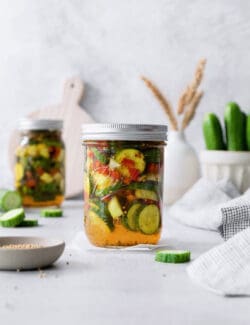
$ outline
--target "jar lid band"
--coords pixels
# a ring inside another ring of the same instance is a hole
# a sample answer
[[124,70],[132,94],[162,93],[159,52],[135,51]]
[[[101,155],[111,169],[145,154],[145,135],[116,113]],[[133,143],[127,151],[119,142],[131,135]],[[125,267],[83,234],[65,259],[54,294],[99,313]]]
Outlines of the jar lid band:
[[24,130],[22,131],[29,130],[61,130],[63,127],[63,122],[62,120],[48,119],[36,119],[24,118],[20,120],[19,125],[19,130]]
[[82,141],[97,140],[117,140],[140,141],[167,141],[167,132],[168,128],[167,125],[140,124],[127,124],[114,123],[110,124],[82,124]]

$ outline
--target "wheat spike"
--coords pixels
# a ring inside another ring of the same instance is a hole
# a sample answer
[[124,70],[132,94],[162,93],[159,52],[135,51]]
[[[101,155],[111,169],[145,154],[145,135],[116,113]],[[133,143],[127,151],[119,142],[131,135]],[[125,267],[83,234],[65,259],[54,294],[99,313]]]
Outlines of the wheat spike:
[[178,130],[178,125],[177,120],[173,112],[173,110],[170,104],[167,99],[163,95],[160,91],[150,80],[145,77],[142,76],[141,78],[144,82],[147,87],[148,87],[159,102],[164,110],[169,119],[170,123],[171,126],[173,130]]
[[184,115],[183,122],[182,120],[181,130],[184,130],[189,124],[193,118],[196,112],[196,110],[200,102],[200,101],[204,94],[202,90],[201,92],[196,92],[189,106]]
[[178,108],[177,111],[178,115],[183,114],[183,113],[185,109],[192,101],[203,78],[206,61],[206,59],[201,59],[198,63],[195,73],[194,79],[192,81],[186,88],[180,97],[178,104]]

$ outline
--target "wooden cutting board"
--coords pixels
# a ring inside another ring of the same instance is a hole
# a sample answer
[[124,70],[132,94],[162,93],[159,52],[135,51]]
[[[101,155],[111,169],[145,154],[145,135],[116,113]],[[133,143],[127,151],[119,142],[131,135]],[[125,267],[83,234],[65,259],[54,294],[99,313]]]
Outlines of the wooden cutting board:
[[[60,104],[49,106],[43,109],[32,112],[27,116],[31,118],[52,119],[62,119],[64,123],[63,133],[63,137],[66,147],[66,198],[72,197],[81,193],[83,188],[83,182],[82,178],[83,172],[83,149],[81,143],[81,124],[86,123],[94,123],[93,119],[85,111],[80,105],[80,102],[84,94],[84,84],[82,80],[76,77],[73,77],[65,82],[62,100]],[[18,131],[13,131],[10,138],[9,145],[9,160],[13,171],[14,164],[14,154],[15,150],[18,145],[20,140]]]

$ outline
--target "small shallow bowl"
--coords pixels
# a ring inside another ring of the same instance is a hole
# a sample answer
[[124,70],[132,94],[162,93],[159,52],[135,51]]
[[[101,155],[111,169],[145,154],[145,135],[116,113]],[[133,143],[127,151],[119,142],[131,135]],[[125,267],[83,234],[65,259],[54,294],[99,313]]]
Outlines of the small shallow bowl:
[[[65,247],[65,243],[61,240],[44,238],[40,237],[35,237],[14,236],[10,237],[0,237],[0,270],[27,270],[43,268],[47,267],[54,263],[62,254]],[[6,245],[18,245],[20,244],[30,244],[42,246],[38,248],[1,248],[1,246]]]

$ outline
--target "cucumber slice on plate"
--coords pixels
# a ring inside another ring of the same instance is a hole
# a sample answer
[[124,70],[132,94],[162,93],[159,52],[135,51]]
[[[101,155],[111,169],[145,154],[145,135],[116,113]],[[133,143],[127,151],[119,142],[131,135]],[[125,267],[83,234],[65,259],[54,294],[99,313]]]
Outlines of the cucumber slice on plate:
[[45,209],[41,210],[40,215],[43,217],[62,217],[63,213],[63,210],[58,208],[57,209],[55,208],[53,209]]
[[138,217],[138,226],[141,231],[145,234],[150,235],[155,233],[158,231],[160,224],[160,213],[159,209],[156,205],[152,204],[150,204],[143,208]]
[[190,251],[182,250],[162,250],[157,252],[156,251],[155,261],[166,263],[184,263],[190,261],[191,254]]
[[0,225],[3,227],[15,227],[17,226],[24,220],[25,216],[24,209],[22,208],[17,208],[19,209],[14,209],[3,214],[0,218]]
[[33,227],[38,226],[38,220],[36,219],[25,219],[17,226],[20,227]]
[[8,211],[13,209],[20,208],[22,204],[21,196],[20,195],[17,191],[13,191],[4,189],[1,189],[0,192],[0,209],[3,211]]

